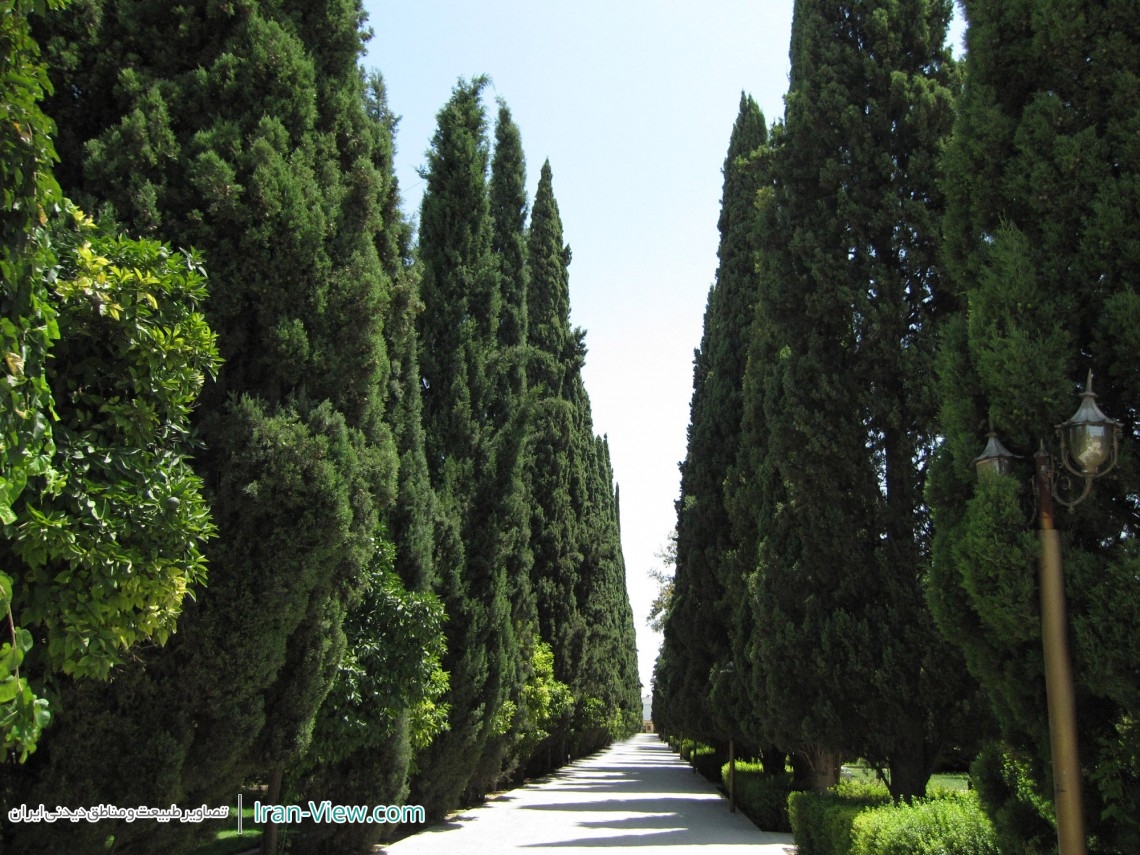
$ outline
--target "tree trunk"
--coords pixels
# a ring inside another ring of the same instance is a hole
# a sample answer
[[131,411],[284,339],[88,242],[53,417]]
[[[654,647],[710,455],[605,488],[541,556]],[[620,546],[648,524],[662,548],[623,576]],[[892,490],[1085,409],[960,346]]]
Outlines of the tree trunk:
[[889,788],[893,799],[897,802],[904,801],[909,802],[915,798],[924,797],[933,766],[935,752],[926,743],[921,722],[911,719],[900,723],[897,740],[898,748],[889,761]]
[[776,776],[781,775],[785,772],[786,756],[785,752],[781,749],[775,746],[765,746],[759,750],[759,755],[762,763],[764,776]]
[[838,754],[818,746],[811,746],[804,752],[810,769],[811,781],[811,789],[815,792],[824,792],[838,783],[841,764],[841,759]]
[[[276,855],[278,844],[278,827],[276,822],[268,820],[263,828],[261,851],[262,855]],[[269,805],[279,805],[282,786],[283,770],[280,766],[270,771],[266,800]]]

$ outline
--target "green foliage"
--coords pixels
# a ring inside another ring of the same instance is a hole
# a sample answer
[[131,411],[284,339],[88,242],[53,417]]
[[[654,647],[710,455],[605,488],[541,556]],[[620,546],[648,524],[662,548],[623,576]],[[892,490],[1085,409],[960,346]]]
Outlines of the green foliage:
[[1026,758],[1018,756],[997,743],[989,743],[978,756],[971,769],[972,780],[976,782],[978,796],[992,823],[1001,852],[1042,852],[1051,850],[1056,845],[1055,814],[1051,800],[1042,792]]
[[526,737],[535,744],[549,736],[552,729],[564,722],[574,706],[574,698],[569,686],[555,679],[554,656],[549,643],[539,641],[534,648],[531,673],[524,688],[524,700],[528,714],[527,720],[535,730]]
[[866,810],[882,806],[891,800],[883,785],[841,783],[831,791],[824,793],[800,791],[792,792],[788,798],[788,814],[799,855],[854,855],[853,827],[857,817]]
[[[133,785],[120,766],[148,767],[153,800],[215,800],[249,778],[268,779],[299,760],[323,719],[317,714],[338,680],[343,656],[349,672],[376,658],[378,640],[395,650],[416,649],[403,670],[372,662],[401,686],[360,683],[359,691],[377,690],[391,707],[366,709],[389,728],[390,739],[379,754],[369,742],[342,741],[344,802],[392,803],[405,791],[411,738],[425,740],[442,725],[438,658],[438,611],[422,595],[431,567],[423,516],[409,509],[414,500],[431,516],[417,406],[420,376],[408,334],[418,301],[392,167],[392,120],[378,77],[367,83],[358,66],[364,39],[359,2],[218,4],[176,10],[151,0],[91,1],[79,13],[45,25],[56,93],[46,107],[59,124],[60,182],[106,221],[202,248],[211,261],[211,290],[206,310],[227,364],[205,392],[196,425],[207,446],[197,465],[209,487],[219,535],[209,546],[210,585],[180,618],[178,652],[145,651],[127,679],[112,681],[100,698],[64,683],[94,723],[107,708],[119,714],[107,727],[125,736],[116,756],[94,756],[78,739],[88,724],[71,720],[73,750],[54,754],[20,785],[29,793],[56,783],[54,798],[80,803],[117,802]],[[112,832],[123,849],[177,849],[189,830],[132,825]],[[110,423],[130,410],[110,392],[103,408],[84,406]],[[379,628],[358,610],[364,600],[392,618]],[[22,828],[14,849],[44,845]],[[221,659],[232,659],[224,692],[216,679]],[[125,302],[104,300],[104,326]],[[400,373],[391,372],[388,347],[398,350]],[[402,547],[392,573],[390,536]],[[394,620],[401,607],[418,619]],[[398,455],[408,461],[397,482]],[[396,489],[406,491],[395,514]]]
[[[0,18],[0,101],[3,117],[0,126],[0,338],[5,381],[0,399],[0,521],[6,538],[19,517],[13,507],[33,477],[57,480],[51,466],[55,451],[50,424],[53,402],[45,368],[53,342],[60,337],[57,316],[46,281],[54,261],[46,229],[48,212],[62,199],[52,168],[56,157],[52,136],[55,127],[39,106],[50,86],[37,44],[29,32],[29,17],[33,12],[59,8],[64,4],[51,0],[47,3],[15,2],[8,4]],[[0,757],[6,758],[10,749],[19,751],[21,762],[35,749],[40,733],[50,718],[46,700],[37,698],[17,669],[33,643],[26,629],[16,627],[12,614],[13,582],[6,560],[0,567],[0,586],[10,637],[2,649],[3,660],[0,729],[3,739]]]
[[34,644],[29,630],[15,627],[11,617],[12,592],[10,578],[0,573],[0,610],[7,613],[11,641],[5,641],[0,647],[0,731],[3,735],[3,743],[0,747],[0,762],[7,760],[9,752],[17,752],[22,764],[35,749],[43,730],[50,723],[51,715],[46,699],[35,696],[26,677],[21,677],[19,667]]
[[[928,478],[936,533],[928,597],[943,633],[960,646],[991,704],[1011,767],[990,757],[985,778],[998,788],[983,798],[1007,851],[1032,848],[1048,837],[1026,792],[1051,793],[1050,756],[1034,578],[1037,549],[1030,527],[1032,497],[1010,485],[975,484],[971,463],[990,423],[1008,448],[1028,457],[1056,424],[1071,416],[1088,369],[1093,370],[1101,409],[1125,421],[1122,465],[1071,513],[1058,508],[1071,632],[1082,762],[1092,771],[1082,786],[1090,845],[1105,853],[1132,852],[1140,843],[1138,748],[1132,726],[1140,708],[1135,679],[1125,679],[1140,652],[1118,629],[1140,620],[1140,601],[1135,595],[1134,496],[1140,475],[1126,438],[1133,435],[1140,384],[1133,366],[1135,286],[1140,264],[1135,237],[1119,230],[1140,211],[1136,166],[1140,27],[1130,11],[1117,4],[969,1],[962,5],[969,23],[964,79],[954,133],[944,153],[942,185],[947,195],[944,264],[960,312],[947,328],[938,363],[941,418],[945,440]],[[1016,481],[1030,475],[1027,459],[1019,464]]]
[[996,855],[1000,852],[990,820],[982,810],[976,795],[972,793],[959,793],[906,803],[888,805],[864,811],[853,820],[851,855]]
[[[736,802],[740,809],[763,831],[792,832],[788,809],[788,799],[793,790],[793,782],[791,774],[781,771],[771,775],[765,770],[762,763],[736,760],[733,776]],[[729,784],[729,764],[724,764],[720,770],[720,778],[726,789]]]
[[133,241],[100,233],[77,212],[75,230],[56,233],[61,260],[53,290],[59,301],[59,319],[67,333],[55,348],[46,368],[57,415],[55,473],[21,503],[9,550],[23,565],[15,598],[24,621],[45,628],[47,667],[67,674],[105,679],[131,648],[143,641],[165,643],[177,622],[185,596],[205,581],[205,559],[200,547],[215,532],[199,480],[188,464],[190,412],[207,376],[217,371],[218,359],[214,336],[199,309],[205,297],[205,279],[200,260],[152,241]]
[[310,762],[332,765],[362,747],[392,739],[397,715],[410,710],[412,721],[410,737],[413,746],[424,747],[445,727],[447,707],[438,703],[447,686],[447,674],[441,669],[443,609],[432,593],[408,593],[390,568],[391,550],[389,546],[386,562],[372,569],[363,596],[350,617],[346,652],[338,664],[336,677],[324,704],[329,713],[318,718]]
[[754,265],[758,242],[756,199],[763,175],[751,162],[768,142],[763,116],[753,99],[743,94],[725,158],[717,277],[708,297],[701,346],[695,355],[687,455],[681,466],[681,497],[676,501],[677,523],[674,544],[675,569],[670,587],[669,610],[662,626],[671,674],[663,674],[662,692],[654,708],[669,718],[670,726],[706,739],[723,740],[740,733],[741,721],[750,705],[739,690],[742,681],[720,676],[730,666],[746,669],[749,658],[734,648],[737,607],[744,594],[726,498],[729,471],[736,462],[743,411],[743,385],[748,349],[748,335],[758,284]]

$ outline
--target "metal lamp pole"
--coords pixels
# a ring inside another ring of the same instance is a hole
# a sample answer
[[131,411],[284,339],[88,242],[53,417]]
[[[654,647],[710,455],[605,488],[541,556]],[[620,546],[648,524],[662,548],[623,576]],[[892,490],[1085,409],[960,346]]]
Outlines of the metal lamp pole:
[[1060,855],[1086,855],[1085,826],[1082,800],[1075,693],[1067,631],[1067,615],[1059,534],[1054,526],[1052,495],[1052,464],[1048,453],[1042,449],[1035,454],[1040,545],[1039,574],[1042,637],[1058,838]]
[[[1053,458],[1042,446],[1034,456],[1040,545],[1039,574],[1042,638],[1059,849],[1060,855],[1087,855],[1082,795],[1075,693],[1068,637],[1064,580],[1059,535],[1054,524],[1054,499],[1070,509],[1090,494],[1093,479],[1113,469],[1118,459],[1120,423],[1103,415],[1095,403],[1091,370],[1079,410],[1070,420],[1055,427],[1061,443],[1061,462],[1067,471],[1085,481],[1082,494],[1068,502],[1057,493],[1057,478]],[[1013,457],[991,430],[985,451],[974,461],[979,476],[1008,474]]]

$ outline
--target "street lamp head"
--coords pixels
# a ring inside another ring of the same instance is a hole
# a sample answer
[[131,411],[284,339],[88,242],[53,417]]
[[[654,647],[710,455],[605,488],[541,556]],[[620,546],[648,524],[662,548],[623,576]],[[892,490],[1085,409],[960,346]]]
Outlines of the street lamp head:
[[[1062,462],[1065,467],[1081,477],[1092,478],[1106,473],[1115,465],[1118,452],[1121,423],[1108,417],[1100,410],[1095,401],[1096,396],[1092,389],[1092,373],[1090,369],[1085,391],[1078,409],[1071,419],[1055,427],[1061,442]],[[1100,470],[1107,463],[1107,468]]]
[[987,477],[1001,476],[1010,473],[1012,462],[1017,456],[1008,451],[998,438],[996,432],[991,429],[988,435],[988,441],[981,455],[975,458],[973,462],[979,479]]

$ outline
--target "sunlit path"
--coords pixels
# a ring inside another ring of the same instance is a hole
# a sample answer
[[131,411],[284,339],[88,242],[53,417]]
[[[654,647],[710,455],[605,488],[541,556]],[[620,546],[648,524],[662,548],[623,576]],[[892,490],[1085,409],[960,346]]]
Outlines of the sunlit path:
[[456,814],[447,821],[382,849],[391,855],[487,855],[548,848],[566,850],[619,846],[669,847],[670,855],[699,852],[703,855],[745,851],[766,855],[788,855],[795,852],[790,835],[760,831],[740,813],[730,813],[726,799],[652,734],[641,734],[587,759],[580,760],[540,781],[501,795],[484,805]]

